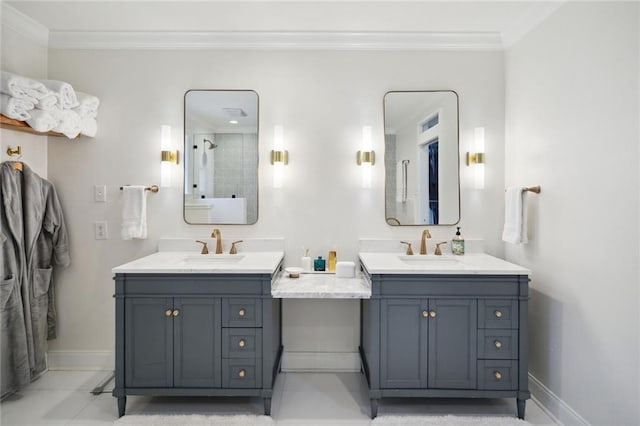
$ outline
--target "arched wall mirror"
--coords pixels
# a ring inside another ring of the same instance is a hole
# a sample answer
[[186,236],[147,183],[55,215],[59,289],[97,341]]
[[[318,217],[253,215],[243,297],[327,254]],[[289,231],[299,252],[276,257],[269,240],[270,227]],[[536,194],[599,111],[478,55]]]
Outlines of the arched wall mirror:
[[253,90],[188,90],[184,98],[184,150],[185,154],[184,169],[185,182],[184,193],[184,220],[190,224],[254,224],[258,219],[258,94]]
[[460,220],[459,147],[458,96],[455,91],[395,91],[387,92],[384,97],[385,161],[385,208],[386,220],[389,225],[454,225]]

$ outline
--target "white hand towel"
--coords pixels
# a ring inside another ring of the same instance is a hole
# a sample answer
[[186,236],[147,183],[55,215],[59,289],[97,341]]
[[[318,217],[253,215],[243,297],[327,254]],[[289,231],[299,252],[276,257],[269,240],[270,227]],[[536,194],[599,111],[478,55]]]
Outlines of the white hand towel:
[[1,104],[0,108],[2,114],[6,116],[17,120],[24,121],[32,117],[28,111],[33,110],[34,104],[24,99],[19,99],[8,95],[2,92],[0,95],[1,100]]
[[44,85],[39,81],[4,71],[0,72],[0,91],[16,98],[22,99],[26,99],[34,102],[47,95],[48,91]]
[[144,186],[136,185],[123,187],[123,202],[121,235],[123,240],[130,240],[134,238],[143,239],[147,239],[147,224],[146,191]]
[[508,187],[505,193],[505,222],[502,236],[502,240],[514,244],[523,244],[528,242],[526,225],[526,210],[523,205],[523,187]]
[[40,82],[52,93],[57,97],[58,103],[62,108],[68,109],[73,108],[79,105],[76,93],[72,86],[68,83],[60,81],[54,80],[41,80]]
[[35,108],[43,110],[50,110],[56,107],[58,102],[56,97],[57,96],[50,92],[47,95],[40,99],[39,99],[35,105]]
[[43,110],[35,109],[30,112],[31,117],[25,121],[30,127],[39,132],[47,132],[51,130],[56,127],[60,122],[52,116],[49,112]]

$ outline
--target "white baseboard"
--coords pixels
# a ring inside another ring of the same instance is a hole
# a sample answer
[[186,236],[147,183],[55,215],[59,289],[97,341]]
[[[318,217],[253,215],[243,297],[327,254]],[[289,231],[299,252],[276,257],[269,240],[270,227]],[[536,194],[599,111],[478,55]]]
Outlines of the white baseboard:
[[282,358],[282,371],[287,372],[360,372],[360,361],[358,353],[354,352],[343,353],[341,352],[336,353],[326,352],[284,352]]
[[105,371],[114,370],[115,364],[114,351],[49,351],[47,355],[48,370],[76,370]]
[[564,401],[556,395],[539,380],[529,373],[529,387],[533,398],[536,402],[556,423],[567,426],[589,426],[590,424]]

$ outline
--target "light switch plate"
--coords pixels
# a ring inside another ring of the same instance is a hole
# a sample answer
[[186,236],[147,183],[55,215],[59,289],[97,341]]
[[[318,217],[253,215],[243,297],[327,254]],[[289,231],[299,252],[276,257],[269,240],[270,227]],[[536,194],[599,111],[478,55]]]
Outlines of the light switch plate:
[[106,185],[94,185],[94,201],[97,202],[106,202]]
[[105,221],[98,221],[94,222],[94,229],[95,239],[98,240],[104,240],[108,239],[108,233],[107,222]]

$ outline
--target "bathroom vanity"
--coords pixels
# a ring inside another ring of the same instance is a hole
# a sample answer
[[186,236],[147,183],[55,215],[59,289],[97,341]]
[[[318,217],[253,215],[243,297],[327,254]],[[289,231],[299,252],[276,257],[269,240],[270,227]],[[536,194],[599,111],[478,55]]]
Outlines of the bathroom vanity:
[[368,382],[372,417],[376,417],[378,399],[384,397],[517,398],[517,416],[524,419],[526,399],[530,398],[528,383],[527,315],[529,270],[484,254],[469,254],[462,256],[406,256],[395,253],[361,253],[359,254],[362,271],[371,286],[371,298],[361,300],[361,334],[359,350],[363,369]]
[[119,416],[125,415],[126,395],[183,396],[258,396],[264,398],[264,412],[269,416],[273,384],[279,368],[282,351],[281,326],[281,301],[271,297],[271,285],[282,265],[283,251],[244,253],[233,255],[202,255],[195,252],[163,251],[114,268],[116,311],[116,359],[114,395],[117,399]]

